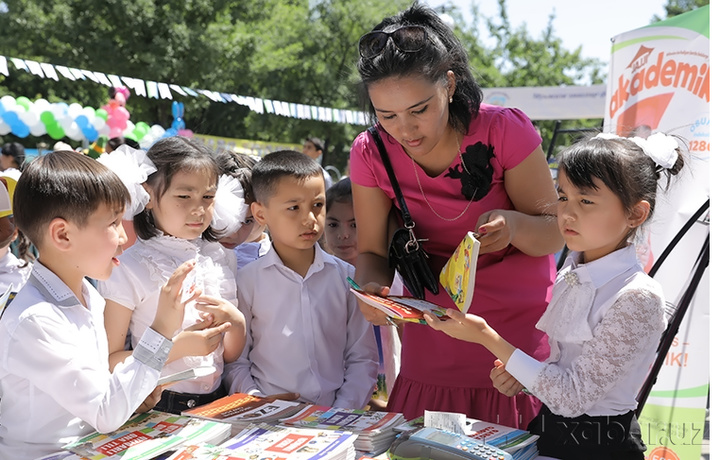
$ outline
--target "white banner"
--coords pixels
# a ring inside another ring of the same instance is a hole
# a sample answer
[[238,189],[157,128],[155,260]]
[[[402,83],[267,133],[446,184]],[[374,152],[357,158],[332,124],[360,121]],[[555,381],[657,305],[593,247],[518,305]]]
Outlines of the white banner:
[[[604,130],[626,135],[634,130],[671,132],[685,140],[688,153],[683,171],[670,186],[668,193],[658,195],[657,206],[649,237],[650,249],[649,265],[658,257],[681,228],[709,197],[710,122],[709,107],[709,6],[664,21],[614,37],[613,53],[611,58]],[[646,458],[653,460],[697,460],[700,456],[709,383],[709,284],[707,271],[666,357],[661,371],[641,415],[640,422],[643,429],[643,438],[648,447]],[[667,301],[676,304],[686,287],[701,247],[709,232],[709,213],[705,213],[694,226],[663,265],[655,277],[662,285]]]
[[493,88],[483,88],[484,102],[495,105],[520,109],[532,120],[551,120],[603,118],[606,95],[606,85],[596,85],[592,86],[525,87]]

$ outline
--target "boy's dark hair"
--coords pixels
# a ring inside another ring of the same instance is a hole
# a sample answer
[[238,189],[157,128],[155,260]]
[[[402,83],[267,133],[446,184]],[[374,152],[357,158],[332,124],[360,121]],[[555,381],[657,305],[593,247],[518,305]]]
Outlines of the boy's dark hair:
[[25,148],[20,143],[16,142],[11,142],[3,145],[1,151],[2,155],[11,156],[14,160],[17,165],[18,165],[18,169],[22,171],[25,161]]
[[73,151],[55,151],[37,158],[28,165],[18,181],[14,194],[13,209],[16,226],[39,248],[47,225],[55,218],[61,218],[83,228],[89,217],[100,205],[105,204],[115,211],[122,213],[130,198],[128,191],[115,173],[94,159]]
[[319,150],[324,152],[324,142],[320,139],[317,137],[307,137],[305,142],[309,142],[311,143],[315,146],[316,150]]
[[[578,188],[597,189],[598,185],[594,180],[599,180],[620,199],[624,209],[629,213],[635,204],[642,200],[646,200],[651,205],[647,220],[651,218],[655,209],[658,182],[663,174],[668,178],[665,186],[669,185],[670,176],[678,174],[685,162],[679,150],[677,159],[673,167],[667,169],[657,165],[653,159],[645,153],[639,145],[627,138],[606,138],[594,137],[582,140],[565,149],[559,156],[558,171],[563,171],[569,182]],[[632,237],[638,228],[633,228],[628,237]]]
[[377,122],[376,114],[368,93],[368,87],[374,83],[389,77],[420,76],[431,83],[446,82],[448,70],[452,70],[456,78],[456,89],[452,96],[453,102],[449,104],[449,122],[452,127],[463,133],[467,133],[472,118],[477,115],[482,99],[482,92],[473,75],[467,53],[449,26],[429,7],[416,2],[407,9],[394,16],[386,18],[375,27],[372,31],[392,32],[400,27],[411,25],[421,26],[427,33],[427,41],[420,50],[413,52],[406,52],[399,49],[389,39],[380,55],[370,58],[359,57],[357,68],[361,77],[360,96],[373,123]]
[[333,184],[326,192],[326,212],[329,212],[335,202],[344,203],[352,203],[352,190],[350,178],[346,177]]
[[239,153],[229,150],[220,150],[215,153],[215,157],[219,170],[220,174],[228,175],[239,180],[243,188],[245,196],[244,195],[245,202],[249,204],[255,201],[251,183],[251,173],[252,169],[257,162],[255,158],[245,154]]
[[[173,176],[180,171],[207,174],[216,184],[219,174],[218,167],[211,151],[201,142],[181,136],[175,136],[160,139],[147,151],[147,156],[153,163],[158,170],[148,177],[146,184],[151,188],[158,199],[166,193],[169,187]],[[155,225],[151,210],[146,209],[135,216],[133,220],[134,228],[138,237],[146,240],[162,234]],[[202,234],[202,238],[208,241],[217,241],[218,237],[216,232],[212,227],[208,227]]]
[[107,145],[113,150],[115,150],[122,145],[127,145],[132,148],[136,149],[136,150],[141,148],[138,142],[132,139],[126,138],[121,136],[119,137],[112,138],[108,140]]
[[311,177],[318,176],[323,176],[322,169],[319,164],[308,156],[296,151],[290,150],[282,150],[267,154],[253,167],[251,181],[253,192],[257,201],[263,204],[267,204],[268,200],[274,195],[276,186],[280,179],[287,177],[292,177],[299,181],[303,181]]

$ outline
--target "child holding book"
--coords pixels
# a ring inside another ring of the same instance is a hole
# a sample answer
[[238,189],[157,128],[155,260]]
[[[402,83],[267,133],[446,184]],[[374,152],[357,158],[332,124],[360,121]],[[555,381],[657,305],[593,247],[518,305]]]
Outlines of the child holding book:
[[[549,307],[537,324],[537,328],[547,333],[551,347],[550,357],[542,363],[510,344],[480,316],[448,310],[449,320],[443,321],[424,315],[429,325],[453,337],[481,344],[498,358],[490,375],[496,388],[506,396],[513,396],[525,388],[543,402],[543,408],[527,429],[539,435],[538,448],[541,456],[563,459],[643,459],[645,447],[634,411],[637,406],[635,399],[654,359],[658,343],[666,324],[663,293],[659,284],[644,273],[637,259],[635,246],[630,242],[638,230],[653,214],[659,179],[677,174],[683,166],[676,139],[658,132],[647,138],[623,138],[610,134],[603,134],[578,143],[564,151],[558,162],[558,226],[571,252],[558,275]],[[568,426],[593,426],[592,436],[570,436]]]
[[314,160],[298,152],[282,151],[268,154],[252,170],[252,188],[256,201],[250,205],[256,222],[268,226],[272,239],[272,247],[266,255],[244,267],[238,274],[239,306],[247,321],[247,343],[239,360],[225,371],[224,380],[231,393],[240,392],[265,396],[296,392],[302,402],[346,408],[363,408],[368,402],[376,382],[378,354],[371,327],[362,315],[345,279],[355,272],[351,265],[322,251],[317,243],[323,232],[325,217],[325,187],[321,168]]
[[[167,412],[179,413],[188,408],[208,403],[226,394],[220,382],[224,363],[234,361],[241,354],[245,338],[244,318],[236,307],[235,258],[232,252],[222,247],[217,241],[217,231],[212,225],[215,195],[218,187],[218,168],[212,153],[199,142],[178,136],[160,139],[146,153],[124,145],[99,160],[110,164],[126,178],[129,189],[135,191],[137,197],[132,204],[133,221],[138,240],[120,257],[121,265],[107,280],[100,283],[99,290],[106,299],[105,322],[108,336],[111,367],[122,361],[132,352],[125,350],[126,337],[129,329],[133,349],[154,315],[161,288],[175,268],[186,260],[196,260],[192,281],[202,288],[204,295],[187,307],[182,328],[173,337],[174,346],[164,372],[170,374],[198,367],[213,367],[213,374],[173,384],[172,389],[164,389],[160,402],[154,408]],[[225,229],[230,223],[223,223],[220,227]]]
[[[128,192],[116,175],[95,160],[71,151],[56,151],[40,157],[28,165],[18,182],[15,192],[15,222],[40,251],[40,258],[34,265],[29,279],[5,311],[0,324],[0,458],[4,460],[32,459],[58,450],[64,445],[96,430],[106,432],[119,428],[154,389],[172,346],[171,336],[181,324],[185,302],[180,299],[184,277],[195,267],[192,261],[181,265],[168,279],[157,299],[157,314],[151,319],[130,358],[110,372],[108,360],[107,338],[103,324],[104,300],[85,278],[106,279],[120,262],[117,257],[126,238],[121,222],[125,205],[129,200]],[[188,301],[193,301],[200,294],[191,289]]]

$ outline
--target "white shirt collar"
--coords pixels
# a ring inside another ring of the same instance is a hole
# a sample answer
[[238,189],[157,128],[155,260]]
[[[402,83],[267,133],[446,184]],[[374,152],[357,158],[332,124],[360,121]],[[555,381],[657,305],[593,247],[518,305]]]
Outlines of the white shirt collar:
[[[44,297],[49,300],[53,300],[53,304],[63,307],[74,307],[82,304],[72,291],[56,274],[46,267],[38,260],[33,266],[32,272],[28,282],[41,292]],[[82,289],[83,295],[87,297],[95,289],[89,289],[90,283],[84,279]]]
[[[323,251],[319,244],[316,242],[314,246],[315,250],[314,259],[305,277],[307,278],[313,274],[322,270],[325,264],[337,265],[337,259],[333,256]],[[259,258],[258,267],[260,270],[274,266],[285,266],[282,260],[275,250],[274,245],[271,245],[269,250],[265,256]]]
[[571,252],[560,272],[564,272],[568,269],[576,272],[580,278],[580,282],[591,281],[596,290],[626,271],[631,270],[636,271],[638,264],[639,264],[636,253],[636,248],[634,244],[629,244],[627,247],[614,251],[607,255],[591,262],[587,263],[579,263],[581,253],[577,252]]

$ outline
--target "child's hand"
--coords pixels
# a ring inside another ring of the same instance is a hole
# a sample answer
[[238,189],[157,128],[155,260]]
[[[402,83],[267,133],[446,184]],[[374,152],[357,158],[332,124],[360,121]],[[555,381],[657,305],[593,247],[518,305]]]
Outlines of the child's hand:
[[185,305],[189,302],[193,301],[202,293],[193,287],[190,292],[189,298],[181,301],[183,282],[190,271],[195,267],[195,260],[189,260],[180,265],[170,277],[166,284],[161,288],[158,302],[158,306],[155,318],[151,326],[152,329],[170,339],[176,330],[181,327],[184,316]]
[[183,330],[172,339],[174,352],[172,353],[174,359],[187,356],[204,356],[214,352],[222,341],[224,332],[231,328],[231,324],[227,322],[214,326],[211,323],[213,318],[206,318],[206,319]]
[[434,329],[441,331],[452,337],[470,342],[480,343],[480,334],[487,328],[487,324],[483,318],[472,314],[465,314],[457,310],[451,309],[447,309],[446,313],[450,319],[442,320],[433,314],[425,313],[424,318],[428,325]]
[[162,387],[157,386],[150,395],[148,395],[141,405],[135,410],[135,413],[144,413],[149,411],[155,407],[161,398],[162,391]]
[[[386,314],[378,309],[371,306],[358,299],[358,305],[362,314],[363,314],[366,320],[377,326],[386,326],[391,324]],[[388,297],[390,288],[386,286],[381,286],[377,283],[372,282],[365,284],[361,289],[366,292],[384,297]]]
[[229,302],[223,299],[205,295],[200,295],[196,301],[195,308],[211,320],[211,326],[214,327],[222,324],[228,322],[234,327],[238,327],[245,328],[245,317],[239,309]]
[[505,370],[505,364],[499,359],[494,362],[495,367],[490,371],[490,377],[493,382],[493,386],[501,393],[509,397],[513,397],[523,390],[524,386]]

